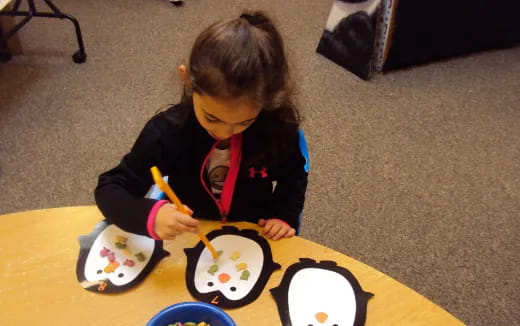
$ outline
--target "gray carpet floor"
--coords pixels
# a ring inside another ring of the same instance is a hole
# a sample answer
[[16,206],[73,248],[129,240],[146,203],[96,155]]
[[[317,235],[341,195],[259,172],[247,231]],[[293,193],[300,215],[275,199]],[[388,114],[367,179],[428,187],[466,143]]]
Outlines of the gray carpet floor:
[[314,52],[330,9],[330,1],[231,0],[223,2],[204,0],[188,0],[183,8],[175,8],[165,0],[123,1],[89,1],[55,0],[60,9],[77,17],[83,30],[88,57],[87,63],[78,66],[70,59],[76,48],[72,26],[68,21],[35,19],[19,33],[26,53],[0,66],[0,214],[42,208],[94,204],[92,193],[100,173],[115,165],[130,147],[146,121],[160,108],[179,99],[181,84],[175,73],[177,65],[185,61],[193,40],[203,27],[218,19],[236,16],[243,8],[260,8],[271,14],[284,36],[298,88],[297,101],[305,119],[304,128],[310,148],[311,172],[301,236],[347,254],[389,275],[430,299],[469,325],[520,325],[519,283],[520,245],[518,237],[520,221],[520,48],[484,52],[375,76],[371,82],[364,82]]

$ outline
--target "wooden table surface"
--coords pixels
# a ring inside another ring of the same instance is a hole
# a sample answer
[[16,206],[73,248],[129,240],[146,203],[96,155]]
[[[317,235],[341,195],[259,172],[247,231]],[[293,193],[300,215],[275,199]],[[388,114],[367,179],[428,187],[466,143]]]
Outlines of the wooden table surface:
[[[156,313],[169,305],[183,301],[194,301],[187,290],[184,279],[186,260],[183,248],[193,247],[200,239],[194,234],[185,234],[172,241],[165,241],[165,248],[172,254],[161,261],[142,283],[124,293],[109,295],[85,291],[76,280],[75,267],[79,251],[78,236],[88,234],[103,217],[95,206],[83,206],[38,210],[0,216],[0,325],[110,325],[143,325]],[[281,325],[275,302],[268,290],[279,285],[286,268],[304,257],[320,260],[332,260],[351,271],[359,281],[363,290],[376,294],[368,302],[366,326],[379,325],[425,325],[465,325],[438,306],[399,282],[372,268],[343,254],[299,237],[269,242],[272,248],[274,261],[282,265],[282,269],[274,272],[261,295],[256,301],[239,309],[225,310],[239,325]],[[201,225],[201,230],[206,233],[213,229],[220,228],[220,222],[204,221]],[[255,224],[242,222],[228,224],[243,228],[259,229]]]

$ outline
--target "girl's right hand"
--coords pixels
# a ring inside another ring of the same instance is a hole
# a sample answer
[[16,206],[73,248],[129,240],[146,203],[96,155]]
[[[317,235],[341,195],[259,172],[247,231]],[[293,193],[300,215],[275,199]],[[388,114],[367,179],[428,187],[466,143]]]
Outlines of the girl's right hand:
[[193,212],[189,207],[184,206],[190,215],[185,214],[177,210],[176,206],[172,204],[165,204],[160,207],[155,218],[154,229],[155,234],[161,239],[166,240],[172,240],[184,232],[189,232],[198,233],[198,227],[199,221],[190,216]]

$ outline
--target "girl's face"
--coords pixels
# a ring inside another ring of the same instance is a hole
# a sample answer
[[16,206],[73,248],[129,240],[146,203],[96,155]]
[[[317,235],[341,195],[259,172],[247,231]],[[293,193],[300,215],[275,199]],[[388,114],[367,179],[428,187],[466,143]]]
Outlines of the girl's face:
[[197,119],[201,126],[216,140],[224,140],[229,138],[233,135],[241,133],[249,127],[256,119],[261,109],[247,98],[227,99],[217,98],[193,92],[193,97],[194,111]]

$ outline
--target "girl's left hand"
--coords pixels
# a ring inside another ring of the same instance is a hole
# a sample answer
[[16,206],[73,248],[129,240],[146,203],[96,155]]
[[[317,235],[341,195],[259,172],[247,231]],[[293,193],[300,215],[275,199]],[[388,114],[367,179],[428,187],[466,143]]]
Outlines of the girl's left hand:
[[291,237],[295,235],[295,229],[291,227],[286,222],[279,219],[274,218],[272,219],[261,219],[258,221],[258,225],[264,228],[263,234],[267,237],[271,239],[276,240],[283,238],[287,238]]

